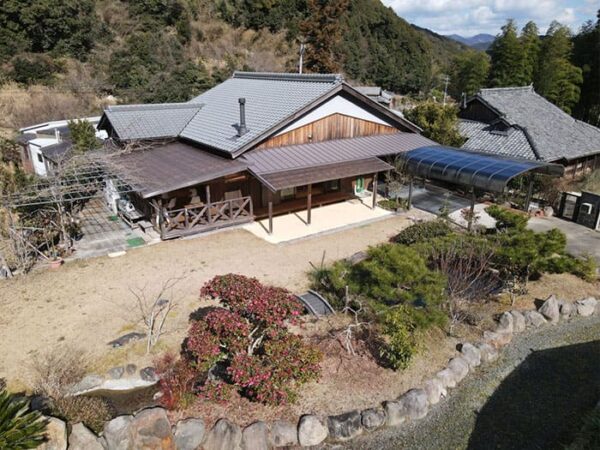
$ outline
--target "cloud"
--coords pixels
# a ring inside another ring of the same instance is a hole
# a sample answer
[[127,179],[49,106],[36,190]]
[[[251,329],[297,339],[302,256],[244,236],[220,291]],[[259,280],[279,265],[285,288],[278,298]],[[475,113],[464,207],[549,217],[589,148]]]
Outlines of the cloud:
[[382,0],[386,6],[390,6],[402,17],[410,22],[422,27],[429,28],[441,34],[459,34],[466,36],[482,33],[497,34],[508,18],[514,18],[520,27],[530,20],[534,20],[543,33],[552,21],[556,20],[575,29],[587,19],[594,18],[589,16],[593,7],[592,2],[598,0],[418,0]]

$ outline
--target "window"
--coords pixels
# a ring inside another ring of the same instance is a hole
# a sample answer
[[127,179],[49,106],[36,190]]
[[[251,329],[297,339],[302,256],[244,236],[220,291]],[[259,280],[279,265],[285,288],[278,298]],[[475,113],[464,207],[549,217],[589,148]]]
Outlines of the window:
[[44,162],[43,157],[44,156],[40,153],[37,153],[37,158],[40,163],[43,163]]
[[295,189],[293,188],[284,188],[286,189],[282,189],[280,193],[280,196],[282,200],[286,200],[291,199],[295,197]]
[[339,191],[340,189],[340,180],[333,180],[326,182],[325,188],[326,186],[326,191]]

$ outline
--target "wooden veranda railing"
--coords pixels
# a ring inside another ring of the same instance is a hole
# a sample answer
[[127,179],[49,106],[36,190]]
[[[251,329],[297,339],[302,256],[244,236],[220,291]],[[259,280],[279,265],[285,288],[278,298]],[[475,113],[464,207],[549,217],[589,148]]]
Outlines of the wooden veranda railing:
[[196,207],[187,207],[175,210],[169,210],[163,209],[160,225],[161,238],[166,239],[181,236],[246,222],[252,221],[254,217],[253,204],[250,196],[200,205]]

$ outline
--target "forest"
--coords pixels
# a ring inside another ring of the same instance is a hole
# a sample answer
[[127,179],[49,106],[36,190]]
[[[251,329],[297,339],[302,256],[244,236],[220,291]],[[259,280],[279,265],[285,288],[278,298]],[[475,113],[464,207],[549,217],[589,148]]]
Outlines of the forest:
[[600,109],[599,22],[587,22],[574,36],[568,28],[555,22],[542,38],[535,24],[529,23],[520,32],[512,20],[507,23],[487,54],[477,51],[427,30],[411,25],[377,0],[3,0],[0,8],[0,132],[40,121],[98,113],[107,103],[158,102],[185,101],[230,76],[232,70],[297,71],[299,45],[305,44],[304,70],[308,72],[342,72],[350,82],[377,85],[400,94],[422,97],[443,88],[443,75],[450,75],[450,94],[458,101],[463,93],[470,95],[482,87],[533,83],[537,91],[567,111],[591,123],[597,123]]

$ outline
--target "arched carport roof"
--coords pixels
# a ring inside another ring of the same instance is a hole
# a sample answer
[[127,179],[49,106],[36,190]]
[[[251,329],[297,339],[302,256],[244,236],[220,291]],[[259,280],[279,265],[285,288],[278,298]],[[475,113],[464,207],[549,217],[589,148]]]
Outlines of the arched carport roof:
[[558,177],[564,175],[564,166],[538,161],[507,157],[491,154],[444,146],[424,146],[398,155],[405,161],[405,169],[411,175],[428,179],[448,182],[492,192],[502,192],[510,180],[522,174],[529,172],[540,173]]

